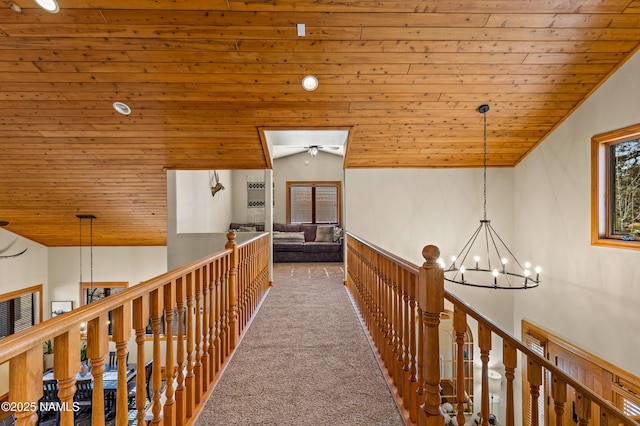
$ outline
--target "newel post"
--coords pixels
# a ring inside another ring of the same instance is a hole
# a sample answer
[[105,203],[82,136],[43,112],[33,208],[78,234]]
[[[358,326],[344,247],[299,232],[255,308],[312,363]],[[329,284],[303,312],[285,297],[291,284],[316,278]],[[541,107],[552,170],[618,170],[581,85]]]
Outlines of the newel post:
[[440,251],[438,247],[431,245],[423,247],[422,255],[426,261],[419,270],[418,293],[418,303],[422,313],[422,321],[424,333],[423,344],[423,358],[421,364],[423,372],[425,399],[419,414],[419,425],[444,425],[444,419],[440,413],[440,376],[439,353],[439,332],[440,314],[444,309],[444,270],[438,265],[437,260],[440,256]]
[[231,352],[235,349],[239,332],[238,331],[238,327],[237,280],[239,262],[237,245],[235,241],[236,235],[234,231],[229,231],[227,234],[228,241],[225,246],[225,249],[233,250],[230,256],[230,269],[228,282],[228,286],[230,305],[229,332],[229,340],[230,346],[229,351]]

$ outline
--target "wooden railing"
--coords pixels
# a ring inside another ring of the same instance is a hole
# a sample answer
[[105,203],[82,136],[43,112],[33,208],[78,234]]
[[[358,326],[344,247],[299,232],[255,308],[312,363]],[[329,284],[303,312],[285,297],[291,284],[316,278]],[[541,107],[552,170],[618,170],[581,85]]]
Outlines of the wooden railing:
[[[437,262],[440,250],[434,246],[426,246],[422,253],[426,263],[419,267],[392,255],[352,235],[347,233],[347,269],[346,284],[378,354],[405,414],[406,423],[424,425],[441,425],[445,423],[440,408],[441,400],[440,345],[439,326],[446,299],[453,307],[453,322],[456,339],[455,387],[456,395],[455,417],[459,426],[468,423],[464,410],[465,397],[463,348],[468,319],[473,318],[478,324],[477,334],[481,365],[481,394],[479,400],[481,424],[488,425],[490,412],[489,387],[489,362],[491,358],[492,336],[498,336],[502,341],[502,359],[506,381],[506,411],[499,424],[514,426],[516,419],[516,402],[514,384],[519,355],[527,373],[523,381],[530,404],[529,415],[522,410],[522,424],[531,425],[547,424],[544,419],[538,419],[538,399],[543,381],[543,368],[550,376],[555,425],[638,425],[636,421],[624,415],[620,410],[528,347],[468,305],[444,289],[444,272]],[[575,413],[577,421],[573,419],[574,409],[567,407],[567,396],[570,389],[575,393]]]
[[[264,234],[237,246],[234,233],[230,233],[224,250],[147,281],[104,299],[52,319],[0,341],[0,363],[9,362],[10,391],[9,400],[15,411],[16,425],[33,425],[37,419],[38,402],[43,394],[43,341],[54,339],[54,376],[58,381],[58,395],[63,409],[60,417],[62,426],[74,425],[73,403],[76,379],[80,364],[81,324],[87,324],[86,336],[87,352],[93,378],[92,425],[99,426],[105,423],[103,376],[105,369],[105,356],[109,350],[109,313],[117,360],[116,425],[128,425],[127,357],[129,341],[133,329],[137,348],[137,370],[135,392],[138,424],[186,425],[192,423],[226,362],[266,293],[269,285],[268,235]],[[151,325],[153,339],[151,384],[153,397],[150,404],[146,401],[145,346],[149,321]],[[161,336],[161,325],[164,321],[166,333],[173,336]]]

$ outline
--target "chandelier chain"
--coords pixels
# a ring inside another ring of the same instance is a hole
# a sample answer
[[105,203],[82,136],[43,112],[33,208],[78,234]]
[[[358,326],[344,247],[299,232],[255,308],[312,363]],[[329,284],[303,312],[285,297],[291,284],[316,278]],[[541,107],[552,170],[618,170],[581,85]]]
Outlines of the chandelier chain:
[[483,132],[484,136],[483,151],[483,185],[484,183],[483,192],[483,197],[484,219],[486,222],[487,218],[487,134],[486,109],[483,113]]

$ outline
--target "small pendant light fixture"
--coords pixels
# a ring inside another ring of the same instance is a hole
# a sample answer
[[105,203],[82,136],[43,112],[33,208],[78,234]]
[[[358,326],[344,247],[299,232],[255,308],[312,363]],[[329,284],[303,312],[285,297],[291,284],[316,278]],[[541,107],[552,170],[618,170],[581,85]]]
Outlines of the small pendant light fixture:
[[[83,215],[79,214],[75,216],[79,219],[79,249],[80,257],[79,255],[80,271],[80,284],[82,288],[83,279],[82,256],[82,226],[83,220],[89,220],[90,230],[90,295],[93,288],[93,226],[93,221],[97,217],[93,215]],[[86,303],[91,303],[88,299]]]
[[[445,280],[458,284],[477,287],[500,289],[527,289],[539,286],[541,269],[537,266],[533,271],[530,262],[521,264],[491,225],[491,221],[487,217],[487,133],[486,114],[489,110],[489,105],[482,105],[477,109],[483,115],[484,129],[484,153],[483,174],[484,192],[483,196],[484,204],[484,214],[479,226],[473,233],[458,255],[451,258],[451,264],[444,272]],[[444,262],[441,258],[440,263],[444,269]]]

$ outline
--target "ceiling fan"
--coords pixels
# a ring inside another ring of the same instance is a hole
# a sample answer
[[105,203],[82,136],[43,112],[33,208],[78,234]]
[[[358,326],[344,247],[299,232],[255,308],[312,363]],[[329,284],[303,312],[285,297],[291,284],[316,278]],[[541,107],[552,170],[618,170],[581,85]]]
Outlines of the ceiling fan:
[[313,145],[303,146],[287,145],[286,148],[305,149],[307,153],[313,157],[316,157],[319,150],[331,150],[335,151],[341,149],[341,146],[337,145]]
[[[23,250],[15,254],[7,255],[0,255],[0,259],[5,259],[17,257],[23,254],[27,251],[27,247]],[[3,253],[9,249],[17,240],[18,239],[14,239],[14,241],[12,242],[7,246],[3,248],[0,248],[0,253]],[[9,225],[9,222],[5,220],[0,220],[0,226],[5,226]]]

